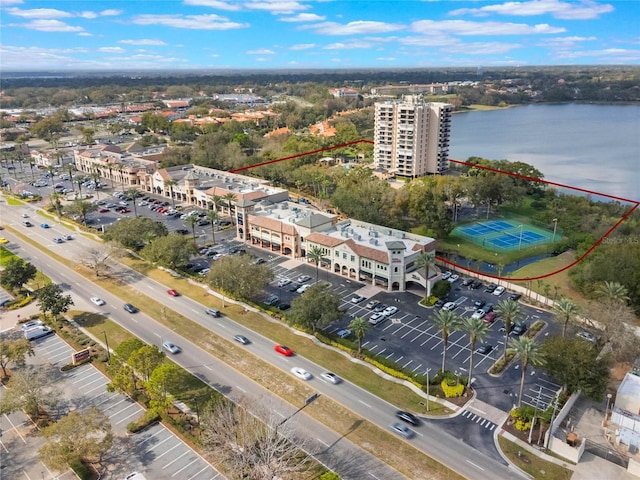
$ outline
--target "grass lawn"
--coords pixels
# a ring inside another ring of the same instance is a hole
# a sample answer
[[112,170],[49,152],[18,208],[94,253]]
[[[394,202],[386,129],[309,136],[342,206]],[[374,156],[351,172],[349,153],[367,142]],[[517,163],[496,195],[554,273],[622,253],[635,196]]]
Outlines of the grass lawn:
[[116,323],[104,316],[100,314],[75,310],[70,310],[67,315],[80,326],[88,331],[95,338],[102,340],[106,336],[112,349],[121,343],[134,337],[131,333]]
[[[533,454],[526,451],[515,443],[510,441],[499,435],[498,438],[499,444],[502,451],[510,461],[524,471],[531,475],[536,479],[555,480],[568,480],[573,476],[573,471],[551,462],[546,461]],[[523,458],[518,457],[518,452],[523,452]]]
[[6,196],[4,197],[6,200],[8,205],[14,206],[18,206],[23,205],[26,203],[22,201],[15,198],[11,196]]

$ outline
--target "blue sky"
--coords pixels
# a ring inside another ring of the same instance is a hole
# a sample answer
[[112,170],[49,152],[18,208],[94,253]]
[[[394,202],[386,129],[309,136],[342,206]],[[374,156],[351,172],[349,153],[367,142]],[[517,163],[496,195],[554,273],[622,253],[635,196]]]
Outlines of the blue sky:
[[281,69],[424,68],[430,67],[595,64],[640,64],[640,0],[607,1],[541,0],[504,1],[344,0],[298,0],[242,1],[238,0],[66,1],[0,0],[0,69],[5,70],[217,69]]

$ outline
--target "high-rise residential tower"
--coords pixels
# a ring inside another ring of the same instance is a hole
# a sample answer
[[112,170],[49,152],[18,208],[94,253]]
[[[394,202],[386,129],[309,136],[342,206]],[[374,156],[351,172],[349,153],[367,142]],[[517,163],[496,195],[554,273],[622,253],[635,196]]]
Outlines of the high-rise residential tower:
[[374,163],[376,167],[402,177],[413,178],[430,174],[442,174],[448,167],[448,155],[452,105],[444,103],[426,103],[418,97],[406,96],[401,100],[375,103],[374,152]]

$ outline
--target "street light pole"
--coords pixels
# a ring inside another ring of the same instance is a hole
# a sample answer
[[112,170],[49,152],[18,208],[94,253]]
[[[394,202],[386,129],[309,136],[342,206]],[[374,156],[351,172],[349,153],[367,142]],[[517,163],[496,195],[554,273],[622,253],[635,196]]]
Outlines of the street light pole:
[[107,363],[111,362],[110,361],[110,352],[109,347],[108,340],[107,336],[106,331],[102,331],[102,332],[104,335],[106,347],[107,357]]
[[606,422],[607,420],[609,408],[611,397],[612,399],[612,395],[613,394],[609,393],[607,395],[607,402],[605,412],[604,421]]
[[427,384],[427,388],[426,392],[427,394],[426,403],[427,411],[429,411],[429,384],[430,386],[429,379],[429,371],[428,368],[426,374]]
[[546,445],[545,444],[545,449],[548,449],[549,444],[551,436],[553,433],[553,426],[555,419],[556,412],[558,405],[558,398],[559,397],[555,396],[553,401],[553,405],[554,407],[549,427]]
[[275,433],[277,436],[277,431],[280,426],[281,426],[302,410],[319,398],[322,395],[318,393],[315,393],[309,397],[305,399],[305,404],[299,408],[294,412],[279,423],[275,426]]
[[533,431],[535,425],[535,421],[537,413],[537,409],[539,404],[541,394],[542,386],[541,384],[540,386],[538,394],[536,401],[536,404],[534,408],[534,414],[532,419],[531,426],[528,439],[528,443],[531,444]]
[[552,220],[554,225],[553,233],[553,237],[552,241],[555,241],[557,226],[558,219],[556,218],[555,218]]

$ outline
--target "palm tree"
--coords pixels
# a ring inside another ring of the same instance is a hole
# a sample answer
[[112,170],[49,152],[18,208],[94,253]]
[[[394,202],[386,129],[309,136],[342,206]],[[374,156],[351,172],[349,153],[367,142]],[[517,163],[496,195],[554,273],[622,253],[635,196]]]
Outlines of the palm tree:
[[516,339],[511,339],[510,346],[514,351],[516,358],[520,361],[521,369],[521,379],[518,402],[518,407],[521,406],[526,371],[529,365],[535,366],[544,364],[544,359],[542,351],[539,345],[534,342],[534,340],[528,337],[522,336]]
[[460,317],[451,311],[445,310],[441,310],[434,316],[434,322],[442,336],[443,342],[443,347],[442,364],[441,369],[443,373],[445,372],[446,356],[446,351],[448,344],[449,335],[456,330],[460,322]]
[[469,334],[470,355],[469,362],[468,386],[471,385],[473,362],[473,356],[475,349],[476,342],[478,341],[482,342],[488,333],[488,324],[479,318],[466,317],[461,324],[461,329]]
[[138,189],[134,187],[133,187],[126,190],[126,197],[131,198],[132,200],[134,211],[134,217],[137,217],[136,199],[138,193]]
[[51,182],[52,187],[54,183],[54,179],[55,167],[52,165],[48,165],[46,168],[47,173],[48,171],[50,182],[51,180]]
[[233,216],[231,210],[232,206],[232,202],[235,202],[237,196],[233,193],[228,193],[223,196],[222,195],[222,200],[226,201],[229,213],[230,218],[231,216],[232,224],[235,224],[233,220]]
[[92,180],[95,184],[96,198],[99,199],[99,191],[98,184],[100,180],[101,176],[99,171],[97,169],[93,169],[89,175]]
[[35,181],[34,171],[33,170],[35,163],[33,159],[32,158],[29,162],[29,166],[31,170],[31,173],[32,181]]
[[578,312],[578,306],[569,298],[565,297],[561,297],[559,301],[553,307],[556,312],[556,316],[562,321],[563,328],[562,329],[562,337],[564,338],[566,333],[566,329],[569,322]]
[[505,335],[503,359],[506,364],[507,354],[507,350],[508,336],[510,332],[512,324],[520,318],[522,313],[520,304],[512,300],[505,300],[498,303],[495,309],[497,315],[503,318],[505,326]]
[[198,216],[194,215],[191,215],[186,217],[185,222],[191,227],[194,243],[195,244],[196,243],[195,228],[195,227],[199,220]]
[[178,183],[178,182],[174,180],[170,179],[163,182],[164,185],[164,189],[169,188],[169,190],[172,202],[172,206],[175,206],[175,201],[173,187],[179,184]]
[[210,201],[213,206],[213,210],[217,212],[219,211],[219,206],[222,200],[222,197],[218,195],[212,195]]
[[314,245],[306,252],[306,256],[309,261],[315,263],[316,269],[316,283],[318,282],[319,270],[319,264],[323,257],[323,250],[319,247]]
[[612,282],[606,281],[599,285],[596,292],[599,296],[616,303],[625,303],[629,301],[628,291],[626,287],[621,284],[617,282]]
[[361,317],[354,317],[349,324],[349,328],[355,336],[358,343],[358,353],[361,353],[362,339],[366,334],[369,328],[369,324],[367,320]]
[[59,218],[62,217],[61,206],[61,199],[62,195],[58,192],[57,191],[53,191],[49,196],[52,206],[55,208]]
[[431,283],[429,279],[429,272],[431,267],[435,265],[435,254],[432,252],[423,252],[416,258],[415,263],[416,268],[424,268],[425,286],[425,299],[428,299],[430,296],[431,287]]
[[218,218],[218,212],[215,210],[208,210],[206,214],[206,219],[210,222],[211,226],[212,238],[212,244],[215,245],[215,223],[217,222]]

